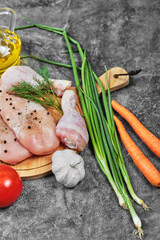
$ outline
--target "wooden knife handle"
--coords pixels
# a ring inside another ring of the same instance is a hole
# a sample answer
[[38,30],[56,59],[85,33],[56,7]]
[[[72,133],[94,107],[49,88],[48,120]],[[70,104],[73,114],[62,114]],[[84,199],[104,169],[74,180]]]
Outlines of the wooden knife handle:
[[[110,91],[114,91],[118,89],[122,88],[128,85],[129,83],[129,77],[128,75],[122,76],[120,76],[117,78],[114,77],[115,74],[126,74],[127,72],[123,69],[119,67],[115,67],[108,70],[108,75],[109,85]],[[106,73],[106,72],[99,77],[99,78],[101,81],[103,85],[105,90],[107,90]],[[101,92],[101,88],[96,82],[98,93],[99,94],[101,94],[102,90]]]

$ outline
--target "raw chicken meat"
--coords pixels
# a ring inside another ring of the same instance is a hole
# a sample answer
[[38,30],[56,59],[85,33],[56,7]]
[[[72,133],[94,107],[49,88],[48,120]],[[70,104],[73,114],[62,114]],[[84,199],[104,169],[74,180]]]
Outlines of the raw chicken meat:
[[72,84],[72,82],[67,80],[57,80],[51,79],[51,80],[53,83],[53,90],[55,94],[59,97],[61,97],[66,89],[68,89]]
[[64,113],[64,114],[58,123],[56,129],[56,133],[57,135],[60,139],[62,143],[63,143],[70,148],[73,149],[80,151],[84,150],[85,147],[88,142],[89,138],[87,129],[86,124],[83,118],[75,109],[75,105],[76,97],[74,91],[70,90],[66,90],[63,95],[61,105],[62,103],[62,109]]
[[33,155],[32,154],[32,153],[27,150],[24,146],[22,146],[16,137],[13,132],[7,125],[0,116],[0,155],[0,160],[2,160],[4,162],[12,165],[18,163],[27,158]]
[[43,155],[52,153],[59,145],[59,140],[56,134],[56,125],[52,117],[48,111],[40,105],[31,101],[11,95],[7,94],[1,87],[0,94],[0,103],[1,115],[3,119],[7,124],[11,128],[22,145],[26,147],[29,151],[36,155]]
[[[37,79],[41,81],[43,80],[42,76],[40,75],[35,71],[31,68],[27,66],[13,66],[9,68],[2,74],[1,78],[3,89],[7,92],[8,92],[10,88],[18,82],[20,82],[24,81],[29,83],[33,85],[35,85],[38,83],[34,80]],[[72,82],[67,80],[58,80],[50,79],[53,83],[53,90],[58,97],[62,96],[63,92],[71,86]]]
[[61,102],[61,106],[64,114],[69,108],[75,109],[76,107],[76,97],[73,91],[74,90],[68,90],[64,92]]

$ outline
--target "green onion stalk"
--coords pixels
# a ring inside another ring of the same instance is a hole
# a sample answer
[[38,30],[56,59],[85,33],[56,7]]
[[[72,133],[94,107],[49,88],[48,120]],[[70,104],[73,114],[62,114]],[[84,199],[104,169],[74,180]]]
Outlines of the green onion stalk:
[[[119,204],[129,210],[133,221],[136,227],[139,234],[141,240],[143,233],[141,226],[141,221],[134,209],[131,202],[126,190],[125,183],[131,196],[136,202],[144,207],[145,210],[147,207],[143,201],[139,198],[137,196],[134,191],[129,178],[125,165],[121,150],[113,117],[113,111],[111,105],[111,97],[109,89],[108,74],[106,74],[107,78],[106,77],[108,92],[108,100],[102,83],[92,69],[89,61],[86,56],[86,50],[82,48],[78,42],[69,36],[64,29],[51,27],[34,23],[27,19],[31,24],[31,25],[16,28],[16,30],[24,29],[28,28],[35,27],[45,30],[50,31],[63,36],[67,46],[71,62],[71,65],[45,60],[32,55],[35,59],[57,65],[64,67],[72,68],[76,85],[82,108],[92,143],[94,150],[95,156],[100,167],[110,183],[119,201]],[[81,68],[77,68],[73,52],[76,50],[73,50],[71,44],[75,45],[80,55],[82,62]],[[102,97],[105,113],[102,109],[102,105],[99,98],[96,86],[96,80],[100,86],[102,90]],[[80,81],[78,75],[78,70],[82,71],[81,72],[82,86],[80,85]]]
[[[106,118],[109,117],[106,121],[101,109],[101,105],[99,105],[99,98],[96,90],[94,93],[95,79],[91,77],[92,72],[89,72],[89,67],[84,68],[82,64],[82,83],[83,89],[86,95],[85,96],[85,102],[87,103],[88,111],[87,113],[91,118],[92,129],[94,129],[94,135],[98,137],[97,138],[99,142],[100,147],[103,151],[107,158],[115,183],[127,206],[131,214],[133,221],[139,232],[141,237],[142,232],[141,225],[141,221],[137,215],[135,211],[127,194],[122,178],[120,171],[120,169],[116,160],[116,154],[114,154],[114,148],[112,144],[112,140],[109,133],[108,129],[112,130],[110,124],[113,122],[108,122],[111,120],[107,110]],[[84,75],[86,75],[86,78],[84,78]],[[97,115],[97,117],[94,116]],[[85,58],[84,61],[85,63]]]
[[[107,80],[108,98],[109,108],[105,106],[107,106],[107,102],[105,90],[101,82],[94,72],[93,72],[95,79],[101,87],[103,100],[105,108],[105,110],[107,118],[109,118],[110,128],[113,131],[109,130],[109,133],[112,140],[113,148],[114,146],[115,155],[117,155],[117,159],[119,166],[120,169],[127,187],[130,194],[134,200],[135,201],[145,209],[143,210],[148,210],[148,206],[144,203],[144,201],[137,196],[134,191],[127,171],[125,165],[120,146],[115,125],[113,116],[114,116],[112,107],[111,106],[111,97],[109,89],[108,76],[108,74],[106,74]],[[106,71],[107,73],[107,68]],[[107,116],[110,115],[109,117]]]
[[[72,68],[72,65],[61,63],[49,60],[43,59],[34,55],[24,55],[20,56],[21,59],[26,58],[32,58],[37,60],[43,62],[50,64],[56,65],[61,67]],[[77,67],[77,69],[81,70],[81,68]]]

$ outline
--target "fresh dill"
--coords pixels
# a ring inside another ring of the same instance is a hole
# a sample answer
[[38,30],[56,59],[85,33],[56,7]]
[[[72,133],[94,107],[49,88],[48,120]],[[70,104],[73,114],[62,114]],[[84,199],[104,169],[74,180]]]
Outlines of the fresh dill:
[[38,73],[42,76],[42,80],[36,79],[35,77],[35,83],[34,85],[24,81],[16,83],[16,85],[13,85],[10,90],[10,93],[12,93],[17,96],[33,101],[41,105],[46,108],[50,107],[52,108],[56,108],[62,115],[61,105],[53,90],[53,83],[50,79],[50,74],[47,67],[45,65],[38,69]]

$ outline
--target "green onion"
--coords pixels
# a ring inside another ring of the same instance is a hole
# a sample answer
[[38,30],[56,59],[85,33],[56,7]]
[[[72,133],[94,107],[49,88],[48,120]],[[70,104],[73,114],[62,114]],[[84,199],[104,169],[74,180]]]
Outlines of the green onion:
[[[43,62],[50,64],[56,65],[61,67],[72,68],[72,65],[61,63],[53,61],[40,58],[34,55],[21,55],[20,57],[21,59],[26,58],[32,58],[37,60]],[[81,70],[81,68],[77,67],[77,69]]]

